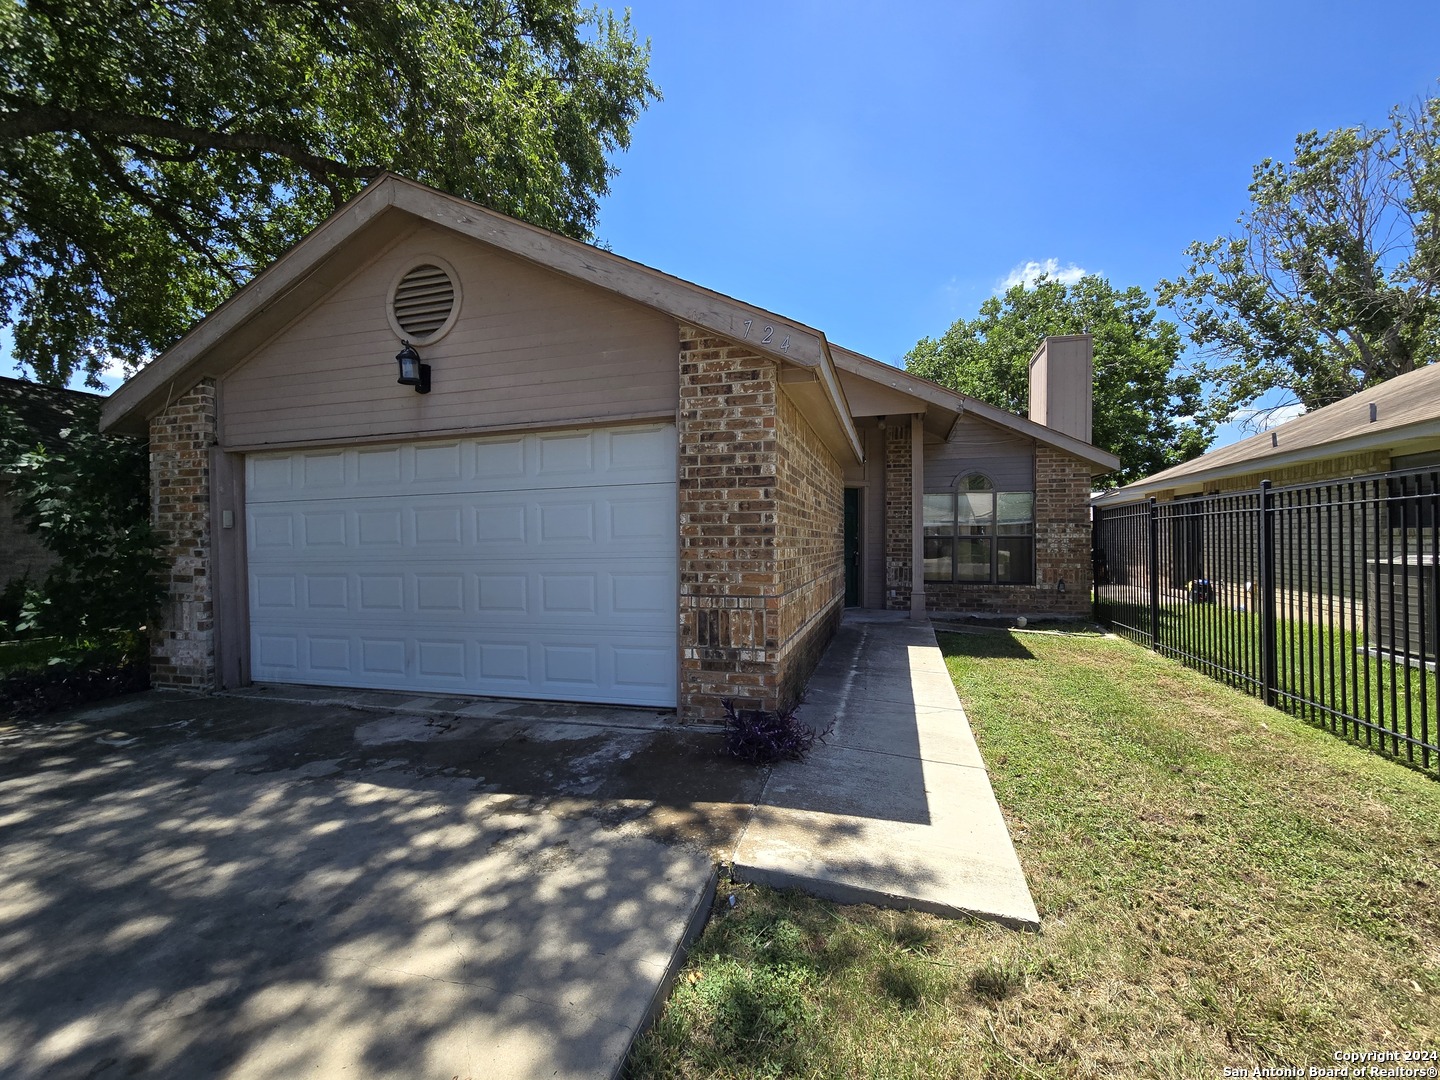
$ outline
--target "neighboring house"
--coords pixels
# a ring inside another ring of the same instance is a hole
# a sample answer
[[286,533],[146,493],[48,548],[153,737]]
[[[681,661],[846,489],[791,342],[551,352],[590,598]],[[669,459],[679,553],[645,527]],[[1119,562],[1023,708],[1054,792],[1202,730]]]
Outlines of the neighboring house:
[[[682,718],[717,715],[723,698],[772,708],[796,698],[847,604],[903,610],[1084,613],[1090,604],[1088,499],[1092,476],[1118,466],[1116,457],[1089,444],[1090,339],[1051,339],[1032,363],[1035,420],[1020,418],[831,345],[818,330],[391,175],[384,175],[114,394],[103,413],[106,429],[150,434],[157,526],[170,537],[171,597],[153,646],[155,685],[203,689],[253,680],[676,707]],[[399,359],[429,365],[414,385],[396,385]]]
[[[64,433],[76,423],[75,406],[99,401],[102,396],[68,389],[48,387],[31,381],[0,376],[0,407],[4,407],[33,433],[35,442],[53,451],[63,445]],[[38,584],[55,563],[55,558],[16,517],[17,505],[11,492],[9,479],[0,472],[0,587],[23,576]]]
[[[1298,624],[1338,623],[1368,633],[1371,644],[1387,654],[1414,654],[1432,663],[1440,631],[1434,598],[1440,590],[1434,549],[1440,470],[1440,363],[1422,367],[1256,435],[1094,498],[1097,561],[1105,566],[1098,597],[1100,605],[1153,604],[1146,591],[1153,559],[1160,604],[1199,597],[1241,610],[1256,611],[1266,572],[1262,565],[1260,486],[1270,481],[1269,513],[1273,522],[1273,583],[1279,615]],[[1155,498],[1155,552],[1146,541],[1150,498]]]
[[1263,432],[1096,497],[1095,506],[1110,507],[1154,497],[1162,501],[1188,496],[1254,489],[1265,479],[1277,487],[1440,464],[1440,365],[1427,365]]

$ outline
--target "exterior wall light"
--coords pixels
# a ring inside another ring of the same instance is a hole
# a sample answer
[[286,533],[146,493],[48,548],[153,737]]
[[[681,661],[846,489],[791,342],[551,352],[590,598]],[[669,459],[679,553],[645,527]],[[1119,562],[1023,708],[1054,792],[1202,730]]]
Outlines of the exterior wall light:
[[1056,591],[1060,593],[1066,593],[1066,583],[1062,576],[1057,582]]
[[395,358],[399,368],[399,377],[397,381],[399,385],[413,386],[418,394],[429,394],[431,387],[431,366],[421,362],[419,354],[409,342],[404,342],[404,346]]

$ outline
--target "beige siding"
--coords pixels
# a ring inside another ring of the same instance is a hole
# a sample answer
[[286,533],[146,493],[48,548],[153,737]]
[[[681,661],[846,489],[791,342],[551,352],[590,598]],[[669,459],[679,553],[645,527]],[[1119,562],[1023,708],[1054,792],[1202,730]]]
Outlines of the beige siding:
[[[677,327],[668,317],[540,269],[472,241],[422,225],[227,375],[222,384],[221,440],[229,448],[567,423],[673,414],[678,404]],[[433,392],[424,396],[397,385],[394,355],[401,347],[385,316],[389,289],[396,275],[426,254],[447,260],[459,274],[463,305],[453,328],[439,341],[419,349],[433,370]]]
[[968,416],[963,416],[948,442],[931,444],[927,441],[924,460],[926,492],[947,492],[959,476],[975,469],[988,475],[999,490],[1026,491],[1034,489],[1034,443],[1030,440]]

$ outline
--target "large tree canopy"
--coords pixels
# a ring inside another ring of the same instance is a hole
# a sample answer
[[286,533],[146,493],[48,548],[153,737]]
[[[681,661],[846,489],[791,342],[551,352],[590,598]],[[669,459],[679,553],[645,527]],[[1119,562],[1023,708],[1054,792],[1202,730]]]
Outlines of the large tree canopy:
[[1216,387],[1212,408],[1220,416],[1276,387],[1313,410],[1434,360],[1440,352],[1440,98],[1431,98],[1412,108],[1392,111],[1390,126],[1378,130],[1350,129],[1299,135],[1291,162],[1264,161],[1254,169],[1249,206],[1234,234],[1188,247],[1189,272],[1160,284],[1159,298],[1178,312],[1201,351],[1194,370]]
[[1093,443],[1120,456],[1122,469],[1101,480],[1103,484],[1125,483],[1199,455],[1209,444],[1213,425],[1192,418],[1200,407],[1200,381],[1175,370],[1182,349],[1177,326],[1159,318],[1147,294],[1137,286],[1118,292],[1102,277],[1090,275],[1071,285],[1043,276],[1030,288],[1017,284],[1000,297],[987,298],[974,320],[957,320],[940,339],[923,339],[905,356],[908,371],[994,405],[1023,414],[1028,404],[1028,363],[1040,341],[1050,335],[1089,333],[1094,337]]
[[626,17],[582,10],[571,0],[0,0],[0,320],[13,327],[15,356],[45,382],[64,383],[75,370],[94,377],[111,356],[133,366],[167,345],[385,168],[577,238],[588,238],[613,169],[609,156],[628,145],[630,127],[658,91],[648,78],[649,44],[638,42]]

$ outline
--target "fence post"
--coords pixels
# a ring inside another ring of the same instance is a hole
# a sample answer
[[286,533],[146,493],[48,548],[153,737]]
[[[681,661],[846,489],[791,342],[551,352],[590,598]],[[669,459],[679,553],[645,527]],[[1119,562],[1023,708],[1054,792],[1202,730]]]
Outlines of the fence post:
[[1152,496],[1149,500],[1148,560],[1151,649],[1157,651],[1160,647],[1159,636],[1160,592],[1159,569],[1159,515],[1157,498]]
[[1277,614],[1278,602],[1274,550],[1274,520],[1270,480],[1261,481],[1259,502],[1260,512],[1260,564],[1261,618],[1261,640],[1260,644],[1263,698],[1267,705],[1274,706],[1276,702],[1277,678]]

